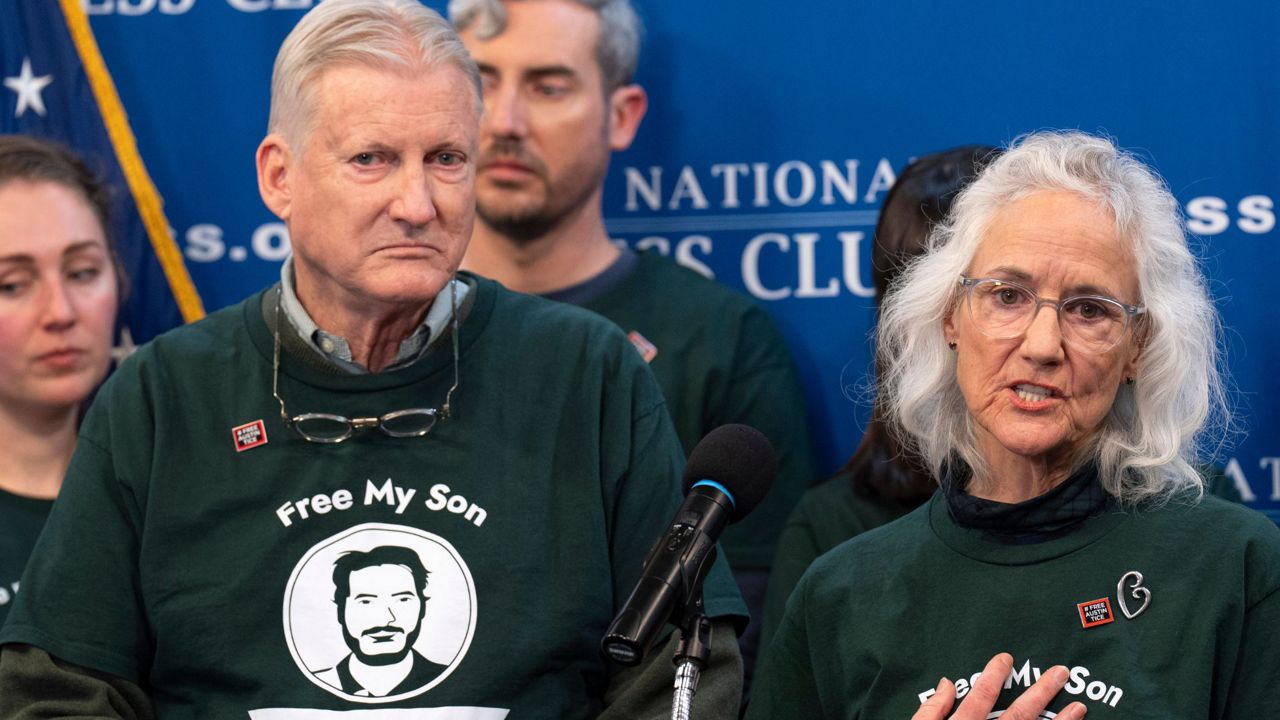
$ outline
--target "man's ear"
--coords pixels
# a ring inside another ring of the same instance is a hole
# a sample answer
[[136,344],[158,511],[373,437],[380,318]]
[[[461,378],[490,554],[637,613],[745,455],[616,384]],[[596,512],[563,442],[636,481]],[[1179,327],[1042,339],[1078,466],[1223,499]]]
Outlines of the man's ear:
[[636,84],[622,85],[611,93],[608,100],[608,136],[610,147],[613,151],[621,151],[627,149],[633,141],[647,108],[647,96],[642,87]]
[[292,202],[291,172],[293,163],[292,151],[282,136],[276,133],[270,133],[263,140],[256,151],[256,160],[257,176],[260,194],[265,204],[276,216],[285,221],[289,219]]

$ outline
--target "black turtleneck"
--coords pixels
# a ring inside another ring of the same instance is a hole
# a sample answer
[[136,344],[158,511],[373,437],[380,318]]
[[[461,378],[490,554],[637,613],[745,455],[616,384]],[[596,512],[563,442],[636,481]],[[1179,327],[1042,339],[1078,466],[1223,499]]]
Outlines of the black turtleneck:
[[1004,503],[976,497],[965,492],[972,474],[967,467],[944,476],[941,484],[951,517],[960,525],[982,531],[992,539],[1006,544],[1021,545],[1038,543],[1058,537],[1070,532],[1086,519],[1099,515],[1110,505],[1110,497],[1098,481],[1096,466],[1090,463],[1079,468],[1063,482],[1045,493],[1021,503]]

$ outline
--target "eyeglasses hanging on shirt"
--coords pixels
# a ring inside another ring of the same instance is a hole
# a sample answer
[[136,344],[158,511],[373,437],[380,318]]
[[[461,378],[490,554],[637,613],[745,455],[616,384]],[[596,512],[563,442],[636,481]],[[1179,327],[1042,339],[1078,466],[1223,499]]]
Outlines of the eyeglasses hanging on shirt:
[[350,418],[338,414],[310,412],[290,416],[278,389],[279,370],[281,346],[280,327],[282,323],[280,293],[278,289],[275,316],[272,392],[280,407],[282,421],[309,442],[329,444],[341,443],[363,429],[376,428],[390,437],[405,438],[426,436],[441,420],[447,419],[451,413],[451,398],[459,383],[458,296],[455,284],[459,281],[455,278],[450,281],[452,308],[451,328],[454,372],[454,382],[447,392],[444,403],[438,408],[410,408],[393,411],[377,417],[362,417]]

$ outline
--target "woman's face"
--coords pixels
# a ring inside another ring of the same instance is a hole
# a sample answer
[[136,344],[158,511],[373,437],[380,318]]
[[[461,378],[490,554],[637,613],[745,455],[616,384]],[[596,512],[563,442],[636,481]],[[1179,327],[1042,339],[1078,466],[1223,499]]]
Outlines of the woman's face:
[[14,180],[0,185],[0,404],[16,412],[64,408],[81,402],[103,378],[109,363],[117,301],[117,281],[104,231],[86,199],[77,191],[55,182]]
[[[976,420],[978,447],[989,463],[1009,455],[1055,464],[1065,462],[1093,436],[1111,407],[1120,384],[1135,372],[1140,345],[1131,326],[1116,347],[1103,352],[1080,349],[1063,336],[1056,311],[1047,305],[1040,307],[1026,332],[1012,339],[991,339],[974,326],[963,300],[954,307],[943,326],[948,341],[957,343],[957,380],[969,411]],[[1074,295],[1105,295],[1131,305],[1140,304],[1134,257],[1118,236],[1110,212],[1073,193],[1047,191],[1024,198],[997,211],[966,273],[967,277],[1004,279],[1024,285],[1044,299],[1055,300]]]

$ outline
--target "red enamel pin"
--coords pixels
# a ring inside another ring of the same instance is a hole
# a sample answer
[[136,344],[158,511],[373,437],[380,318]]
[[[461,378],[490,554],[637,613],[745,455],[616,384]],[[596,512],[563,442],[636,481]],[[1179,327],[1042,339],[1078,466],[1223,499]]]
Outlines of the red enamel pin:
[[232,428],[233,441],[237,452],[241,452],[268,443],[267,437],[263,420],[259,419],[249,423]]
[[1114,618],[1109,597],[1078,603],[1077,607],[1082,625],[1086,629],[1113,622]]
[[651,363],[658,353],[658,349],[650,341],[637,331],[632,330],[628,334],[628,338],[645,361],[647,363]]

